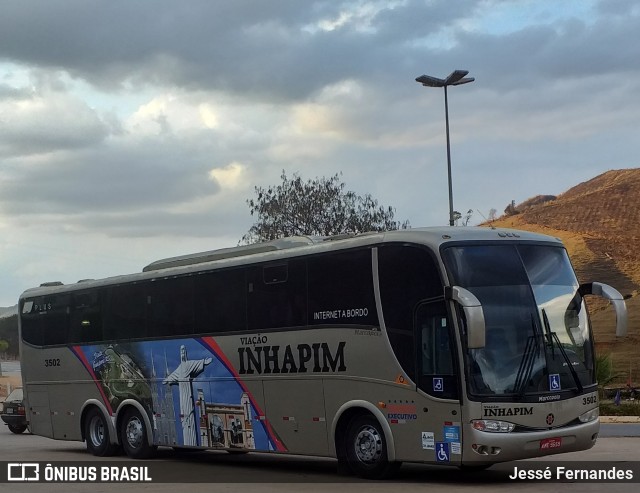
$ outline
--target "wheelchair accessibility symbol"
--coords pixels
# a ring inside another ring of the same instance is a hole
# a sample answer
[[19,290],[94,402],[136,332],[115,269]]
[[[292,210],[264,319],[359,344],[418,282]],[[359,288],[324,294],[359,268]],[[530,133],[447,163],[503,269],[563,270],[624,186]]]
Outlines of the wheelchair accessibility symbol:
[[436,442],[436,462],[450,462],[450,454],[449,443],[445,442]]
[[549,377],[549,390],[552,391],[560,391],[561,389],[560,376],[559,374],[550,374]]
[[444,390],[444,385],[443,378],[439,377],[434,377],[433,380],[433,391],[439,392],[443,392]]

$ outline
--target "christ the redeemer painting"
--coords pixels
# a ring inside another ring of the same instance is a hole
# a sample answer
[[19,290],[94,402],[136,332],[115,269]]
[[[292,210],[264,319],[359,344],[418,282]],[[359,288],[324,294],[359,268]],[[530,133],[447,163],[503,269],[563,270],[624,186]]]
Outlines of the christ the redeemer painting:
[[174,385],[178,385],[180,397],[180,414],[183,433],[183,444],[187,446],[198,446],[198,429],[195,418],[195,406],[192,385],[192,381],[204,371],[206,365],[211,364],[212,358],[208,358],[197,360],[188,360],[186,348],[183,344],[180,348],[180,356],[181,362],[175,370],[163,380],[163,384]]

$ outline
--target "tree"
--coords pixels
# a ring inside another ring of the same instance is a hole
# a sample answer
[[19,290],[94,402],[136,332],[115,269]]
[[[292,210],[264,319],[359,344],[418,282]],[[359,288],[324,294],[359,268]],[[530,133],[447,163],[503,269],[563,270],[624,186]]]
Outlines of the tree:
[[247,244],[263,241],[268,241],[283,237],[301,235],[314,235],[327,236],[345,233],[360,233],[370,231],[383,231],[410,228],[409,221],[399,222],[394,220],[395,208],[382,206],[369,194],[361,196],[352,191],[347,191],[338,173],[329,178],[317,178],[304,182],[296,172],[290,179],[283,170],[281,175],[282,183],[276,186],[262,187],[255,187],[256,197],[246,201],[249,206],[251,215],[258,219],[240,241]]
[[18,357],[19,348],[18,339],[18,315],[11,315],[13,316],[0,318],[0,340],[4,340],[8,343],[8,347],[0,350],[5,353],[5,356],[11,358]]
[[462,226],[468,226],[468,225],[473,214],[473,210],[469,209],[463,218],[462,214],[458,211],[453,211],[453,218],[455,222],[455,225],[458,226],[458,223],[461,218],[462,220]]
[[510,216],[514,215],[519,214],[520,211],[516,208],[515,200],[511,200],[513,201],[505,208],[504,212],[506,216]]
[[2,365],[1,361],[5,356],[6,358],[5,354],[9,346],[8,342],[2,339],[0,339],[0,377],[2,377],[3,376],[2,371]]

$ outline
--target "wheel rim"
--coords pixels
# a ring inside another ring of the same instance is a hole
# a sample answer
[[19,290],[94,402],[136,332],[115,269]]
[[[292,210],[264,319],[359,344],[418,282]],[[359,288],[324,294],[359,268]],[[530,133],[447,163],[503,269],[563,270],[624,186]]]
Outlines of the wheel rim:
[[378,430],[372,426],[368,425],[361,428],[356,436],[355,443],[354,441],[355,454],[358,460],[364,463],[370,464],[378,462],[382,455],[382,438]]
[[101,446],[104,442],[106,433],[104,421],[98,416],[94,416],[90,421],[89,432],[90,430],[89,437],[92,443],[96,447]]
[[139,448],[143,442],[144,436],[144,428],[141,420],[136,416],[132,416],[129,420],[126,425],[125,432],[126,439],[128,444],[131,448]]

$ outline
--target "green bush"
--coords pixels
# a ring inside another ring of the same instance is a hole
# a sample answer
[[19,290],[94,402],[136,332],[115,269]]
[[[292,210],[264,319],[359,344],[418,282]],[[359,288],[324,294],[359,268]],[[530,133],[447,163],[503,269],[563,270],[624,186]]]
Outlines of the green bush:
[[616,406],[614,402],[610,401],[600,401],[600,416],[640,416],[640,401],[636,400],[634,401],[621,401],[620,405]]

